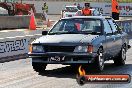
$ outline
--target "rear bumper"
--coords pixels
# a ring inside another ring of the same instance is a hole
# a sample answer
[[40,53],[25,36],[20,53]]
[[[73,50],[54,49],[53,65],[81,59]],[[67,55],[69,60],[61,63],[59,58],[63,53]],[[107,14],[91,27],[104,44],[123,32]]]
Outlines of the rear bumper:
[[[97,57],[98,54],[96,53],[74,53],[60,52],[50,52],[46,53],[28,53],[29,57],[32,58],[32,62],[36,62],[38,63],[42,62],[40,63],[55,64],[70,64],[79,63],[77,64],[82,63],[92,63],[93,62],[95,57]],[[56,57],[56,56],[61,58],[58,59],[62,59],[58,61],[54,60],[56,61],[51,61],[50,58],[55,57]]]

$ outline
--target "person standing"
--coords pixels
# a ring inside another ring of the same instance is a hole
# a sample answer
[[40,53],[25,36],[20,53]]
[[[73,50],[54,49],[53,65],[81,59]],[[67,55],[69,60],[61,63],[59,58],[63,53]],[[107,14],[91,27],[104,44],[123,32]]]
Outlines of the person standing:
[[112,0],[112,18],[115,20],[119,20],[119,8],[117,0]]
[[48,18],[47,20],[48,7],[45,1],[42,8],[43,14],[44,21],[45,19],[47,22]]
[[45,1],[42,8],[43,12],[44,10],[47,14],[48,12],[48,6]]
[[90,16],[92,13],[90,9],[90,3],[85,3],[85,6],[82,10],[82,15],[85,16]]
[[80,11],[81,9],[81,7],[79,3],[78,3],[77,7]]

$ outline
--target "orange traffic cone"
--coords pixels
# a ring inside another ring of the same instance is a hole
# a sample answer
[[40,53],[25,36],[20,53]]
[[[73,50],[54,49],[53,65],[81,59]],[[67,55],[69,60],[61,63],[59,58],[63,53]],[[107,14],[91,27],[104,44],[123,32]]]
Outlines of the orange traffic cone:
[[36,30],[36,26],[34,14],[35,13],[31,14],[30,22],[29,29],[32,30]]
[[47,23],[47,27],[50,27],[51,25],[51,23],[49,19],[48,19]]

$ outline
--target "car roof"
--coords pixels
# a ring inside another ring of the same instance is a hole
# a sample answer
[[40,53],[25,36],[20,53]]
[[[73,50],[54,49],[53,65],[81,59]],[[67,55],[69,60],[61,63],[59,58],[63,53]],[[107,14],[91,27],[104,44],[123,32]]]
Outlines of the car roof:
[[64,6],[67,7],[78,7],[74,5],[67,5],[69,6]]
[[73,19],[80,18],[84,18],[85,20],[85,18],[98,19],[111,19],[111,17],[99,16],[72,16],[74,17],[70,17],[62,18],[63,19]]

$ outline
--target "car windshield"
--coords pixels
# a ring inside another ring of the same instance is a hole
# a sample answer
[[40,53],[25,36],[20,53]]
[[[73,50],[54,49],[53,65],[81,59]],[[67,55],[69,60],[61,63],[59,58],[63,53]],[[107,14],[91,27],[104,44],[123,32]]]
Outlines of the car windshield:
[[63,19],[57,22],[49,32],[48,34],[100,34],[101,32],[101,20],[97,19],[93,19],[85,18],[86,19],[82,18],[75,18],[73,19]]
[[78,8],[76,7],[66,7],[66,10],[69,12],[77,12],[78,10]]

